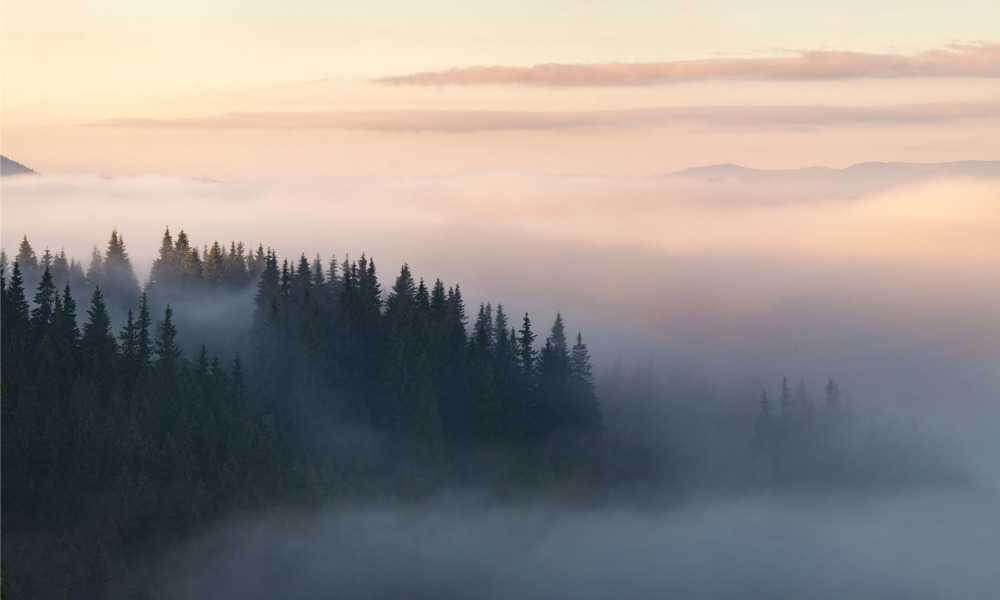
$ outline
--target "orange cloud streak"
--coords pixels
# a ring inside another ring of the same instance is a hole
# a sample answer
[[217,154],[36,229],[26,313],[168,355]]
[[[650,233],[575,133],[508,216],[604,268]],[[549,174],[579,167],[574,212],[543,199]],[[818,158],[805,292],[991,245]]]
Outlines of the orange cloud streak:
[[387,132],[434,132],[457,133],[485,131],[559,130],[589,128],[641,128],[686,121],[730,127],[751,126],[787,126],[792,127],[870,123],[923,123],[1000,117],[1000,105],[992,102],[945,102],[939,103],[868,106],[795,105],[789,106],[695,106],[593,111],[527,111],[437,110],[326,111],[233,113],[208,117],[169,119],[114,119],[91,124],[100,127],[223,130],[241,129],[344,130]]
[[461,85],[466,86],[500,84],[548,86],[634,86],[709,79],[821,79],[936,77],[1000,77],[1000,43],[985,43],[954,45],[910,55],[820,51],[803,53],[799,56],[746,59],[732,58],[636,63],[563,64],[556,63],[540,64],[528,67],[502,66],[478,66],[379,78],[376,82],[401,85]]

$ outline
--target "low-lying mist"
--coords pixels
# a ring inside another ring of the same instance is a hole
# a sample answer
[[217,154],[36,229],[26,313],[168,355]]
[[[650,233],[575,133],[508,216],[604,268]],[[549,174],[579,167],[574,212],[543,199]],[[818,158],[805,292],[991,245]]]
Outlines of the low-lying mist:
[[654,358],[666,368],[697,367],[714,380],[740,384],[750,375],[772,382],[785,375],[817,381],[836,376],[849,388],[879,397],[938,402],[943,394],[960,406],[992,400],[1000,384],[996,366],[1000,357],[1000,204],[1000,178],[993,163],[979,163],[972,176],[914,168],[912,178],[898,165],[874,165],[840,177],[837,187],[825,184],[831,173],[806,170],[760,178],[728,170],[645,178],[552,176],[500,173],[431,178],[343,178],[220,182],[158,177],[118,179],[78,176],[3,179],[3,245],[10,254],[25,233],[37,250],[62,248],[86,264],[95,240],[101,246],[114,226],[123,236],[140,280],[146,279],[165,227],[186,231],[194,246],[234,240],[274,247],[281,257],[357,258],[363,251],[375,260],[383,280],[393,276],[405,261],[416,276],[460,284],[470,307],[487,300],[502,302],[510,315],[530,312],[545,323],[554,316],[537,312],[560,310],[589,338],[597,366]]
[[[25,234],[40,255],[47,245],[84,261],[115,227],[123,235],[140,281],[146,278],[165,227],[186,232],[194,245],[243,241],[248,248],[272,246],[283,259],[372,256],[384,288],[405,261],[416,277],[461,284],[467,307],[501,301],[508,315],[529,314],[542,332],[560,310],[570,335],[582,330],[593,357],[613,477],[603,494],[580,503],[564,490],[547,490],[513,499],[486,488],[458,488],[408,503],[360,494],[334,499],[328,505],[235,513],[170,551],[150,551],[149,571],[117,577],[115,593],[146,589],[159,598],[469,598],[993,598],[1000,585],[992,560],[1000,553],[1000,440],[1000,175],[994,166],[976,177],[943,174],[891,181],[865,172],[845,186],[825,187],[807,173],[761,181],[720,172],[644,178],[605,178],[498,173],[415,179],[314,179],[219,182],[169,178],[106,179],[94,177],[5,178],[1,233],[9,257]],[[250,327],[252,289],[225,296],[191,297],[174,306],[188,355],[199,340]],[[777,404],[784,376],[797,395],[787,418],[820,441],[803,443],[783,420],[781,436],[761,433],[762,392]],[[317,439],[315,448],[338,452],[367,431]],[[240,346],[239,334],[222,343]]]
[[161,562],[158,586],[164,598],[347,598],[662,598],[831,599],[852,598],[993,598],[998,582],[993,559],[1000,550],[1000,527],[995,517],[1000,505],[995,493],[968,490],[927,492],[873,497],[789,495],[692,502],[666,510],[569,510],[548,505],[517,507],[482,506],[479,502],[448,500],[418,506],[241,515],[186,546],[180,556]]

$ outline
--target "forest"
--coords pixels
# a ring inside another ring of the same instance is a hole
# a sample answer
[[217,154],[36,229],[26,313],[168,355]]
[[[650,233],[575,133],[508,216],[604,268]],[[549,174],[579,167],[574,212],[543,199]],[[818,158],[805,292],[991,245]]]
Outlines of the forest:
[[[663,382],[647,370],[618,366],[597,378],[582,333],[569,329],[558,311],[547,329],[487,301],[468,311],[459,284],[429,283],[402,265],[388,288],[380,283],[372,257],[289,260],[261,244],[255,250],[237,242],[199,246],[167,229],[143,286],[134,271],[123,237],[115,230],[103,251],[96,246],[87,268],[64,252],[38,255],[25,236],[14,258],[2,254],[2,459],[3,591],[7,598],[156,598],[152,564],[226,516],[277,507],[408,503],[455,490],[482,490],[496,503],[516,503],[540,499],[579,507],[618,503],[674,503],[695,493],[739,494],[762,489],[864,489],[954,482],[963,476],[933,439],[912,444],[912,433],[891,422],[860,417],[832,379],[815,398],[805,383],[781,382],[776,395],[760,389],[734,400],[690,381]],[[252,317],[245,332],[224,321],[194,332],[182,330],[190,312],[245,302]]]

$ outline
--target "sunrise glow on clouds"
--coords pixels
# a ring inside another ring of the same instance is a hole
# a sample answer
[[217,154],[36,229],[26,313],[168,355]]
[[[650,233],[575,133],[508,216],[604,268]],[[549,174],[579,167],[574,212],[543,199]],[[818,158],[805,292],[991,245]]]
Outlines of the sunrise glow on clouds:
[[1000,77],[1000,44],[982,43],[930,50],[909,56],[905,55],[823,51],[805,52],[793,57],[749,58],[725,58],[647,63],[543,64],[528,67],[488,66],[457,68],[442,71],[385,77],[376,80],[383,83],[405,85],[462,85],[513,84],[565,86],[648,85],[719,78],[754,79],[843,79],[866,78],[949,77]]
[[[933,3],[887,0],[811,3],[783,0],[765,3],[543,0],[477,4],[455,0],[267,3],[182,0],[162,8],[124,1],[4,0],[0,25],[2,153],[47,175],[39,180],[4,179],[2,237],[8,253],[25,233],[40,250],[49,244],[85,260],[92,245],[118,227],[143,278],[164,227],[185,228],[197,243],[236,239],[275,246],[283,255],[369,252],[387,276],[405,260],[422,276],[461,282],[470,302],[497,297],[513,312],[554,306],[580,320],[607,357],[648,337],[650,346],[707,361],[748,361],[756,369],[796,366],[804,373],[837,368],[893,393],[898,380],[878,366],[887,356],[976,356],[968,365],[994,364],[1000,350],[997,313],[1000,221],[995,163],[982,177],[942,175],[899,187],[860,177],[858,190],[825,188],[822,178],[786,181],[660,177],[683,169],[728,163],[759,169],[842,168],[865,162],[1000,161],[1000,4],[985,0]],[[944,381],[930,366],[920,385]]]
[[419,7],[397,2],[266,5],[181,2],[162,12],[112,0],[81,6],[61,0],[43,3],[5,1],[2,25],[2,138],[4,153],[46,172],[98,172],[115,175],[152,173],[228,177],[258,174],[428,174],[502,169],[637,175],[724,162],[767,168],[823,165],[840,167],[867,160],[941,161],[1000,157],[1000,140],[981,132],[1000,126],[1000,43],[995,39],[1000,13],[991,3],[974,1],[946,10],[887,1],[802,8],[790,1],[757,8],[719,1],[699,8],[644,1],[573,3],[557,0],[486,7],[441,0]]

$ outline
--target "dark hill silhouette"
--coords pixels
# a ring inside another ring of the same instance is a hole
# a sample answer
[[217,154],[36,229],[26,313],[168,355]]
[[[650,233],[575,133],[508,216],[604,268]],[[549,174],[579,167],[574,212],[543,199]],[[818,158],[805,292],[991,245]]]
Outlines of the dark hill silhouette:
[[14,161],[4,156],[0,156],[0,176],[9,176],[27,174],[37,174],[37,172],[30,168],[16,161]]

